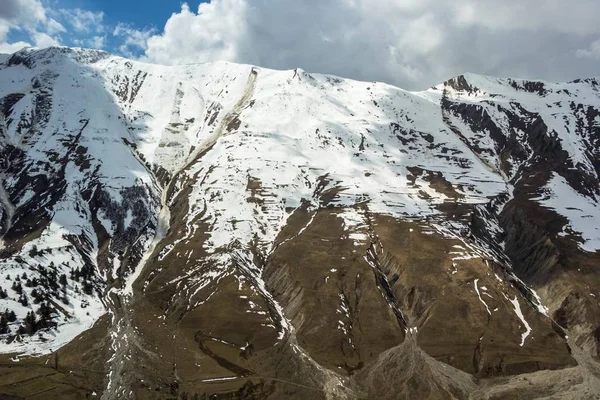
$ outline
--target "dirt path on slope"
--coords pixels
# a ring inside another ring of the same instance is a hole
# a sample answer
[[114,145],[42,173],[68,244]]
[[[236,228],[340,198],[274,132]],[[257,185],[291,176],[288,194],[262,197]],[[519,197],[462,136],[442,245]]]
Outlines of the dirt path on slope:
[[[144,349],[143,343],[140,339],[131,314],[135,300],[133,286],[155,252],[157,246],[168,234],[170,227],[170,198],[178,195],[170,196],[172,190],[180,175],[202,157],[202,155],[212,147],[224,133],[230,123],[236,119],[248,104],[253,95],[258,74],[258,70],[252,67],[244,92],[239,100],[211,135],[188,157],[188,161],[174,173],[168,182],[163,186],[158,186],[161,191],[160,208],[155,235],[150,245],[143,255],[134,272],[124,279],[120,276],[105,290],[105,297],[112,319],[111,327],[108,334],[111,342],[112,356],[108,361],[108,367],[107,386],[100,400],[132,399],[133,395],[128,386],[134,381],[132,375],[134,369],[130,366],[134,349],[154,358],[158,357]],[[158,184],[159,180],[154,176],[154,181]],[[141,162],[138,156],[132,151],[135,157]]]

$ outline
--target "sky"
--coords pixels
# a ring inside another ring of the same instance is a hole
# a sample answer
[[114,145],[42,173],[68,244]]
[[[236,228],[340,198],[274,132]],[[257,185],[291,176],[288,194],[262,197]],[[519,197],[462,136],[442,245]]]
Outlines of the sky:
[[600,76],[600,0],[486,0],[212,0],[183,2],[170,0],[0,0],[0,53],[10,53],[27,46],[42,48],[57,45],[99,48],[121,56],[158,64],[181,64],[223,60],[279,69],[301,68],[310,72],[331,74],[343,77],[368,81],[382,81],[411,90],[421,90],[466,72],[496,76],[563,81],[581,77]]

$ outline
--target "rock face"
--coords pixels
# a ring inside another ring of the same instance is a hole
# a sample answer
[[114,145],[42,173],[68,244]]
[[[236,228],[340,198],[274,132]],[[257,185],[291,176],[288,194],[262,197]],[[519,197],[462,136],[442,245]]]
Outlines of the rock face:
[[0,292],[0,398],[202,399],[477,399],[598,398],[600,383],[600,80],[588,79],[559,84],[468,75],[457,77],[423,92],[409,92],[380,83],[357,82],[300,71],[274,71],[227,63],[171,67],[143,64],[87,49],[20,50],[0,64],[0,276],[4,276]]

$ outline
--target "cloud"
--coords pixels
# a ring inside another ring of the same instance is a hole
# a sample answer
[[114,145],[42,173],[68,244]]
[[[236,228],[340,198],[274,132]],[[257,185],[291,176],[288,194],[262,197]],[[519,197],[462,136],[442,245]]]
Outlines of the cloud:
[[55,34],[63,32],[67,32],[63,25],[54,19],[52,18],[48,18],[45,23],[45,32],[49,34]]
[[[93,11],[77,8],[61,8],[62,0],[0,0],[0,53],[12,53],[28,46],[34,46],[40,48],[61,45],[66,45],[93,48],[105,48],[114,44],[108,38],[114,28],[104,22],[105,14],[101,11]],[[123,24],[119,24],[116,30],[121,46],[116,48],[122,53],[134,57],[145,50],[146,40],[156,32],[152,30],[138,31]],[[131,51],[138,47],[141,51]],[[17,40],[11,40],[14,36]]]
[[90,32],[101,33],[105,31],[105,27],[103,21],[105,14],[102,12],[94,12],[77,8],[75,9],[60,9],[59,14],[68,21],[68,22],[76,31],[88,33]]
[[107,37],[106,36],[95,36],[87,38],[79,39],[73,39],[73,44],[76,46],[85,48],[104,49],[106,46],[106,41]]
[[25,47],[31,46],[30,45],[30,44],[26,42],[20,41],[19,42],[11,43],[10,44],[5,42],[4,43],[0,43],[0,54],[10,54],[18,51]]
[[[33,46],[42,48],[64,44],[81,46],[85,47],[102,48],[106,46],[106,34],[102,34],[109,29],[103,24],[104,12],[95,12],[78,8],[70,9],[49,6],[51,0],[0,0],[3,4],[0,8],[0,52],[13,52],[27,46]],[[11,44],[7,41],[10,32],[18,32],[21,40]],[[56,1],[52,5],[60,5]],[[69,32],[65,27],[69,27]]]
[[105,47],[105,43],[106,37],[104,36],[94,36],[88,42],[90,47],[94,48],[101,49]]
[[590,46],[586,49],[579,49],[576,53],[578,57],[583,58],[588,58],[596,60],[600,60],[600,39],[598,39],[590,44]]
[[[149,60],[163,64],[199,62],[217,60],[225,60],[240,61],[244,58],[252,56],[249,54],[244,57],[241,45],[243,41],[242,34],[251,29],[247,26],[249,22],[246,18],[248,6],[244,0],[226,0],[200,4],[198,14],[192,12],[187,4],[183,4],[181,12],[173,14],[166,24],[162,35],[156,35],[148,38],[146,48],[146,55]],[[252,59],[253,63],[259,59]]]
[[596,12],[600,11],[600,4],[595,0],[578,0],[576,8],[564,0],[533,0],[527,1],[509,0],[503,1],[481,0],[465,0],[454,2],[453,12],[457,16],[457,21],[500,31],[517,30],[535,31],[540,30],[549,30],[571,34],[594,34],[600,32],[600,27],[597,22],[597,16]]
[[54,46],[58,46],[59,45],[59,41],[45,33],[41,32],[34,32],[33,35],[34,42],[36,47],[43,48]]
[[122,41],[119,47],[119,51],[123,54],[130,57],[135,57],[139,52],[147,49],[147,43],[151,36],[155,34],[155,30],[152,28],[141,30],[136,29],[125,23],[119,23],[114,29],[112,33],[113,36],[118,38]]
[[[543,79],[557,81],[597,75],[600,70],[600,24],[596,22],[600,9],[599,0],[579,0],[576,7],[569,5],[566,0],[376,0],[210,0],[193,9],[184,3],[180,11],[171,15],[160,31],[153,28],[140,29],[129,23],[107,24],[104,13],[60,7],[61,0],[0,0],[0,52],[14,51],[31,44],[40,47],[61,44],[107,49],[125,56],[162,64],[179,64],[223,60],[252,64],[274,69],[292,69],[298,67],[311,71],[370,81],[383,81],[408,89],[422,89],[465,72],[493,75]],[[18,33],[16,43],[7,42],[13,32]]]
[[20,41],[13,43],[8,43],[7,38],[8,34],[11,30],[15,30],[27,32],[31,40],[39,47],[45,47],[59,44],[58,38],[50,36],[66,31],[64,27],[60,22],[48,15],[48,12],[40,0],[2,0],[2,7],[0,7],[0,52],[13,52],[32,44],[24,41]]
[[145,50],[144,60],[165,64],[175,64],[223,60],[247,63],[278,69],[303,68],[307,70],[365,80],[380,80],[411,89],[424,88],[464,72],[558,80],[598,74],[599,65],[594,46],[587,48],[592,41],[600,36],[600,26],[597,22],[600,6],[598,0],[579,0],[576,8],[563,0],[505,0],[500,2],[489,0],[255,0],[213,0],[201,4],[195,12],[186,4],[168,19],[162,32],[148,36],[140,35],[135,47]]
[[22,25],[32,25],[46,20],[45,10],[39,0],[2,0],[2,7],[0,7],[0,19],[11,22],[16,22]]

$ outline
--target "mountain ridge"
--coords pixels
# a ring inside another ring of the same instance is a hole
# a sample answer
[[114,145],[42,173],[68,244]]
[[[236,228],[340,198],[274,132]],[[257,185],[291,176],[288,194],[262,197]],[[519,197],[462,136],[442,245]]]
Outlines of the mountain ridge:
[[432,89],[449,81],[457,79],[460,77],[488,78],[493,80],[506,81],[536,82],[554,85],[569,84],[590,81],[600,81],[600,75],[581,77],[564,81],[555,81],[543,79],[518,77],[514,76],[497,76],[466,71],[450,78],[443,82],[435,83],[431,86],[422,90],[406,90],[394,85],[381,81],[363,81],[332,74],[324,74],[316,72],[309,72],[299,67],[292,69],[277,69],[262,67],[255,65],[231,61],[219,60],[195,63],[171,65],[154,63],[143,59],[130,59],[124,56],[114,54],[106,50],[81,47],[59,46],[51,46],[46,48],[26,47],[13,53],[0,53],[0,56],[4,57],[3,63],[7,61],[13,54],[30,52],[37,53],[49,52],[52,55],[72,53],[73,52],[83,54],[97,54],[89,59],[93,60],[97,57],[112,58],[133,62],[150,66],[175,67],[196,66],[200,65],[220,63],[254,67],[269,71],[288,72],[298,71],[307,72],[313,75],[318,75],[350,81],[363,82],[372,82],[392,86],[405,91],[418,93]]

